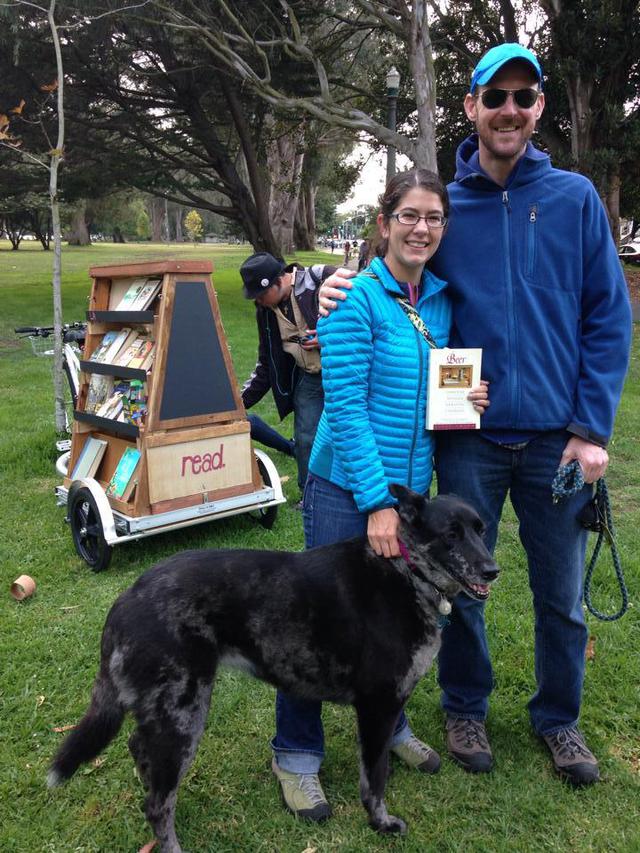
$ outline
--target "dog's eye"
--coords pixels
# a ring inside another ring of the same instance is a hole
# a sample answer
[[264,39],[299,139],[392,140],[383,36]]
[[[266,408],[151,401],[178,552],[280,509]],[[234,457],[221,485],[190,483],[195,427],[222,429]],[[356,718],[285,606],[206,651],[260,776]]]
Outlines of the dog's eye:
[[463,532],[461,526],[455,525],[448,529],[448,530],[445,534],[445,540],[452,543],[460,541],[463,537]]
[[486,530],[485,525],[479,520],[473,524],[474,531],[481,537],[484,537]]

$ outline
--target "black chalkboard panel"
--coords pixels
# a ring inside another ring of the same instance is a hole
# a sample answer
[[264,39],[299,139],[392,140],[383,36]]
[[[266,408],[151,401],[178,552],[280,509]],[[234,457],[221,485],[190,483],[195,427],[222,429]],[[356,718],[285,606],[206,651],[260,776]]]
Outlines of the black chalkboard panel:
[[166,362],[164,384],[160,413],[160,421],[233,411],[237,408],[218,335],[216,325],[205,281],[177,281],[175,285],[174,301]]

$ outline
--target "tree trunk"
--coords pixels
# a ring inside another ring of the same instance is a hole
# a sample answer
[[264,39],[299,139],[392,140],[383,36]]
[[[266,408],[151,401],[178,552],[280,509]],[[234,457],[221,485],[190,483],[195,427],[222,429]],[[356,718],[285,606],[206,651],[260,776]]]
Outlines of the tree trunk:
[[593,80],[583,78],[579,73],[569,78],[566,83],[571,116],[571,149],[573,158],[579,170],[587,175],[591,173],[590,155],[592,150],[592,136],[591,132],[592,116],[590,103],[593,90]]
[[165,199],[153,196],[147,199],[147,210],[151,226],[151,242],[165,242],[165,230],[164,226],[165,220]]
[[620,240],[620,195],[621,179],[618,169],[610,171],[608,178],[608,189],[604,201],[614,241],[618,244]]
[[174,210],[174,216],[175,238],[176,242],[183,242],[184,238],[182,224],[182,212],[183,214],[182,207],[176,206]]
[[409,56],[409,63],[415,87],[418,125],[418,136],[416,142],[414,160],[415,166],[429,169],[434,172],[438,173],[435,133],[435,118],[436,96],[435,74],[430,33],[427,14],[427,0],[413,0],[411,14],[411,26],[407,45]]
[[[294,249],[294,229],[304,155],[302,148],[304,133],[304,127],[300,125],[294,129],[282,131],[272,139],[267,148],[267,167],[271,182],[271,190],[269,200],[269,217],[274,238],[283,254],[291,253]],[[267,124],[271,124],[275,130],[275,123],[272,118]]]
[[[72,216],[71,225],[66,235],[69,245],[86,246],[91,244],[90,236],[86,220],[86,200],[81,200],[76,203]],[[54,241],[55,239],[55,223],[54,225]]]
[[301,188],[299,194],[294,226],[295,244],[297,250],[310,251],[314,249],[315,233],[315,210],[314,206],[315,198],[315,189],[306,183]]

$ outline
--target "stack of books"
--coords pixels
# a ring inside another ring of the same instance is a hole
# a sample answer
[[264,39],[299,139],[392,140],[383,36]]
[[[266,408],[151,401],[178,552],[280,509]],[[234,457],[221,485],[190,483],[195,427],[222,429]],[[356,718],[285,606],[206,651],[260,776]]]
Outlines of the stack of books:
[[100,344],[96,347],[89,360],[93,362],[97,362],[119,366],[147,370],[151,369],[155,355],[155,342],[144,332],[129,328],[124,328],[119,331],[112,331],[106,332]]
[[149,308],[161,289],[162,283],[162,279],[156,278],[143,278],[134,280],[125,293],[121,301],[116,305],[114,310],[119,311],[143,311]]
[[147,396],[145,383],[138,380],[122,380],[117,382],[111,377],[94,375],[91,379],[85,411],[90,412],[100,417],[138,426],[143,423],[147,410]]

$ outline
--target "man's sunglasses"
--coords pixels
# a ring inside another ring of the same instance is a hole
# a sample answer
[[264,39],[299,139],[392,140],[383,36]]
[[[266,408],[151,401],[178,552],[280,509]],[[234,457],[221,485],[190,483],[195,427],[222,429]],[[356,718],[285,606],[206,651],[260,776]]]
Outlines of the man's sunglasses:
[[519,108],[526,109],[532,108],[537,101],[540,94],[539,90],[535,88],[510,89],[494,88],[489,88],[482,91],[479,96],[485,108],[493,110],[501,107],[506,103],[509,94],[512,94],[515,103]]

